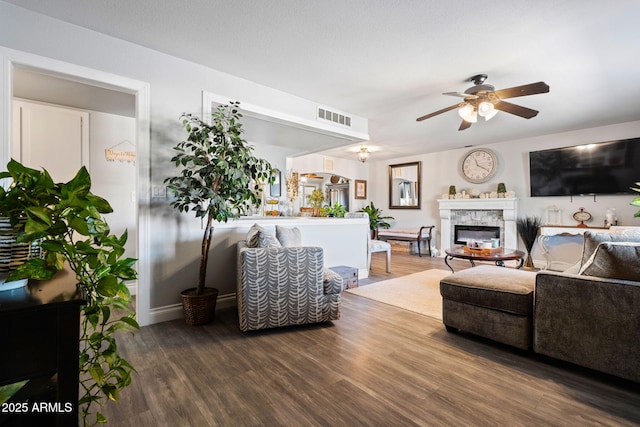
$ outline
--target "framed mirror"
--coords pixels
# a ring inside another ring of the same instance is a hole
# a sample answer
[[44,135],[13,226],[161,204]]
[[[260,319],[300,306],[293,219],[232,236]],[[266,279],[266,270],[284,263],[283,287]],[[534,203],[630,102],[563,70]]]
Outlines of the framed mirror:
[[401,164],[389,165],[389,209],[420,209],[421,169],[421,162],[410,162]]

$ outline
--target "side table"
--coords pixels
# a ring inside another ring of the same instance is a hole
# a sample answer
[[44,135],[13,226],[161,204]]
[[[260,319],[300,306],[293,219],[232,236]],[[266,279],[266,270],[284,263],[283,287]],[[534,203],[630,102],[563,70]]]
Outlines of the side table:
[[[546,264],[544,268],[545,270],[550,269],[555,262],[551,253],[550,247],[548,244],[550,239],[553,238],[582,236],[587,231],[600,231],[607,230],[606,228],[596,227],[560,226],[562,225],[544,225],[539,227],[538,236],[538,241],[542,253],[545,258]],[[571,264],[567,264],[568,267]]]
[[524,261],[525,253],[521,250],[501,248],[488,253],[478,252],[466,250],[463,246],[455,246],[445,250],[446,255],[444,260],[446,265],[454,272],[453,267],[447,262],[456,258],[469,260],[472,266],[475,266],[475,261],[487,261],[494,262],[498,266],[505,267],[504,261],[513,260],[519,261],[518,269],[522,268]]
[[358,269],[354,267],[344,266],[336,266],[334,267],[330,267],[330,271],[331,270],[340,275],[343,278],[344,290],[358,287]]
[[[30,381],[7,402],[8,411],[0,414],[0,426],[66,426],[78,426],[79,369],[80,306],[85,302],[73,283],[69,286],[57,283],[32,281],[27,287],[0,292],[0,324],[5,325],[0,330],[0,342],[2,346],[0,353],[0,385],[7,385],[26,380]],[[40,405],[48,409],[40,412]]]

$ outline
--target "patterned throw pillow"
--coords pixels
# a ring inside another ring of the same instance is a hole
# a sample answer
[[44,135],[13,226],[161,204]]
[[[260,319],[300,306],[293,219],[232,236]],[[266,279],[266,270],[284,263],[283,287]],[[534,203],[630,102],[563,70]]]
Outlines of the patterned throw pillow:
[[281,245],[274,235],[265,230],[264,228],[257,224],[254,224],[247,233],[246,240],[247,247],[252,248],[260,248],[277,247],[281,247]]
[[593,254],[585,263],[580,270],[581,275],[624,280],[636,281],[640,281],[640,264],[637,259],[640,259],[640,242],[604,242],[599,244]]
[[258,236],[257,248],[265,248],[280,247],[282,246],[276,237],[272,234],[266,231],[259,231]]
[[277,239],[283,247],[301,247],[301,235],[300,231],[297,227],[289,228],[277,225],[275,226]]
[[246,241],[247,247],[252,248],[258,247],[257,246],[258,242],[259,234],[262,230],[263,233],[265,231],[261,226],[257,224],[253,224],[251,228],[249,230],[246,237]]

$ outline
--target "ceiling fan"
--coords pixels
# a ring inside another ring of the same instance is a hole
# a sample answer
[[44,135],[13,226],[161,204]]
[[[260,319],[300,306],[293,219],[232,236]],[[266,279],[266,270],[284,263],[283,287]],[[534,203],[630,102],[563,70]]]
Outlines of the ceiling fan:
[[474,86],[467,89],[464,93],[456,92],[445,92],[444,95],[462,97],[465,101],[417,118],[416,120],[421,121],[457,108],[459,113],[463,120],[458,130],[465,130],[477,121],[478,115],[489,120],[501,111],[529,119],[537,115],[539,111],[504,101],[504,99],[550,92],[549,87],[544,81],[500,90],[495,90],[494,86],[484,83],[488,76],[484,74],[477,74],[466,80],[473,82]]

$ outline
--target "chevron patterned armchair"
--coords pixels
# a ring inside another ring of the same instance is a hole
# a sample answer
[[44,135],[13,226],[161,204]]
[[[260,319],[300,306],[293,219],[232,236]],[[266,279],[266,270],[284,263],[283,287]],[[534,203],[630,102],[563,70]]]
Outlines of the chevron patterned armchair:
[[274,247],[248,248],[245,240],[237,244],[238,259],[237,300],[240,330],[245,331],[293,325],[322,322],[339,319],[341,309],[340,302],[343,285],[342,278],[334,272],[323,267],[323,249],[319,247]]

